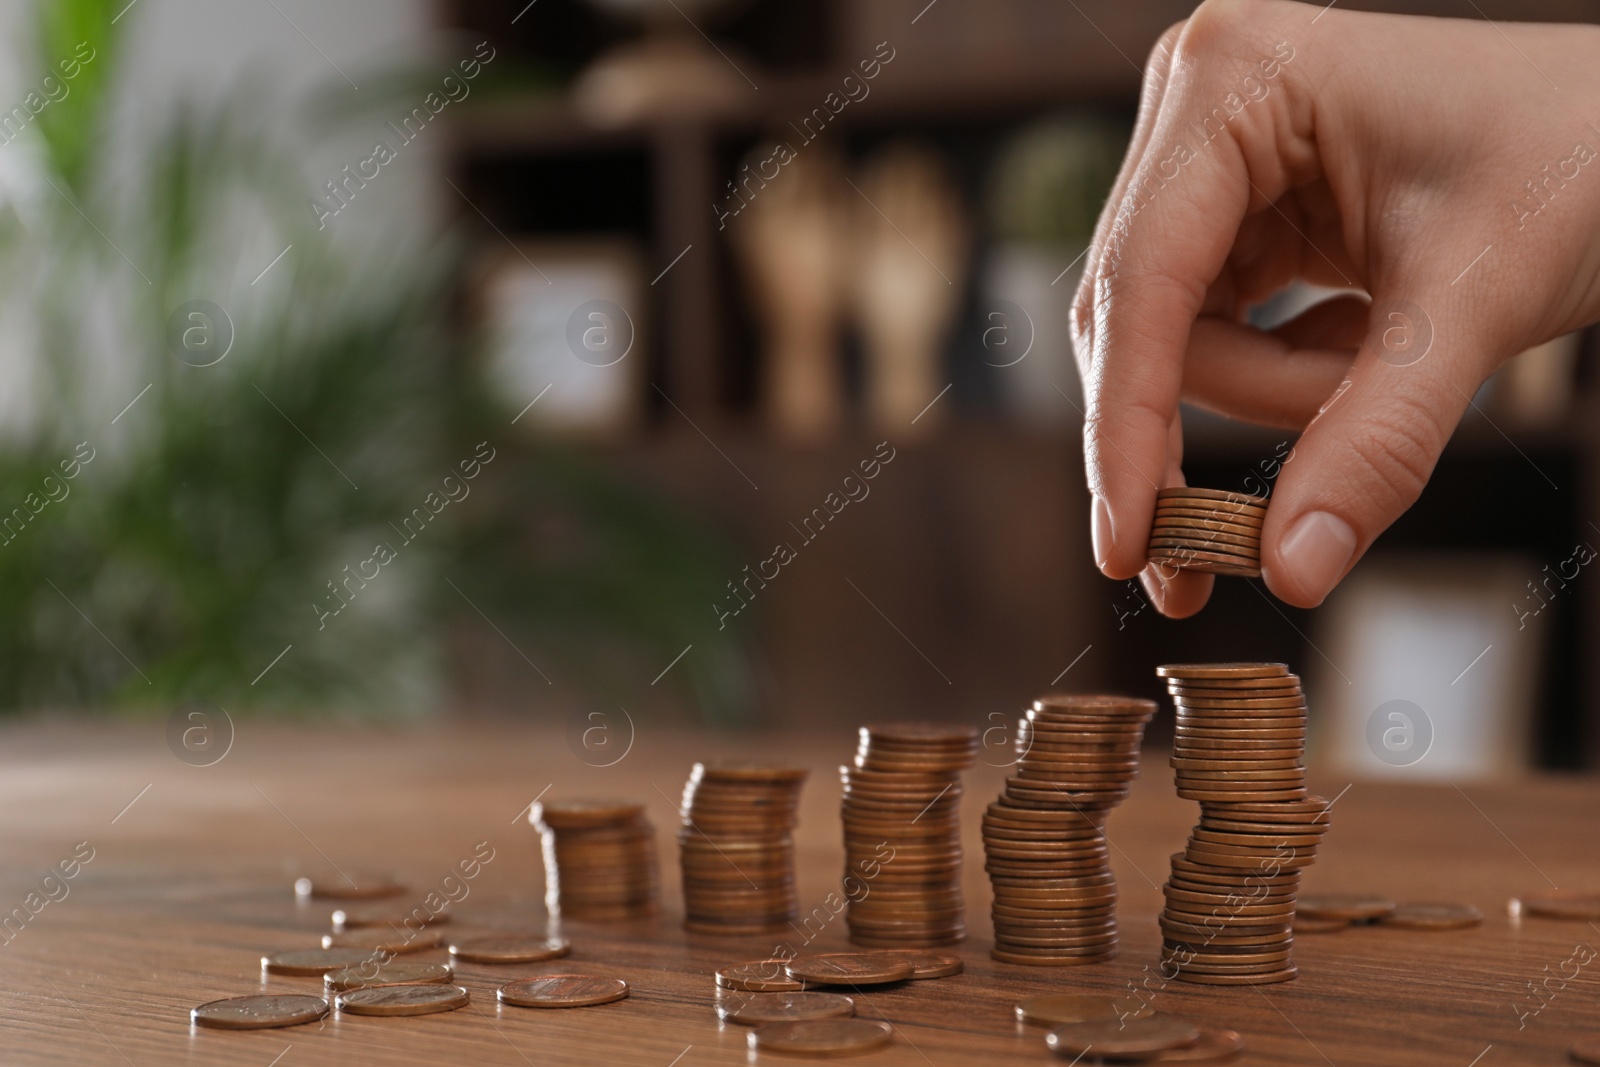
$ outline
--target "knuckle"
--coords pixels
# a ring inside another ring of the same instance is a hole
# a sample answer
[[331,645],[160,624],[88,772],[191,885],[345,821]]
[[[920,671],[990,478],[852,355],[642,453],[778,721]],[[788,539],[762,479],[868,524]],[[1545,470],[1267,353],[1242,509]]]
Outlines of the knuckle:
[[1445,440],[1437,415],[1419,399],[1404,395],[1385,398],[1351,434],[1349,446],[1364,476],[1355,480],[1354,487],[1371,505],[1385,513],[1395,513],[1408,507],[1416,501],[1430,477]]
[[1272,4],[1266,0],[1205,0],[1186,21],[1175,46],[1175,62],[1186,65],[1188,61],[1201,60],[1232,53],[1239,48],[1241,42],[1255,39],[1260,33]]

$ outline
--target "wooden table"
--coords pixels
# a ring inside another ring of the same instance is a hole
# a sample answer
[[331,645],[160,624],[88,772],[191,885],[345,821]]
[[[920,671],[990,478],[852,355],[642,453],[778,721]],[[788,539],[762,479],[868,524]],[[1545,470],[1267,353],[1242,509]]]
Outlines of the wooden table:
[[[768,953],[775,939],[687,936],[678,925],[673,802],[694,759],[736,753],[798,760],[812,767],[799,843],[801,904],[808,911],[840,884],[836,766],[854,745],[852,736],[706,736],[641,730],[632,751],[614,767],[592,768],[575,757],[562,733],[514,727],[298,728],[243,722],[227,756],[211,767],[186,766],[168,749],[163,723],[8,726],[0,746],[0,797],[6,817],[0,911],[21,908],[47,872],[84,841],[94,857],[18,930],[0,951],[0,1063],[309,1065],[313,1064],[698,1065],[750,1063],[743,1028],[718,1024],[712,1008],[714,967]],[[1482,928],[1444,934],[1370,928],[1298,939],[1299,979],[1281,986],[1229,989],[1150,981],[1156,1008],[1241,1030],[1249,1043],[1240,1065],[1562,1064],[1575,1037],[1600,1028],[1600,959],[1590,963],[1519,1029],[1519,1013],[1539,1006],[1527,983],[1558,975],[1578,944],[1600,945],[1600,930],[1586,923],[1507,919],[1506,900],[1516,892],[1555,886],[1600,888],[1600,782],[1546,778],[1498,785],[1406,787],[1357,783],[1336,803],[1334,827],[1305,883],[1314,890],[1376,890],[1401,898],[1472,901],[1489,916]],[[530,967],[459,967],[473,1004],[450,1015],[400,1019],[330,1018],[320,1025],[256,1032],[191,1030],[188,1009],[210,999],[268,991],[320,991],[317,980],[261,977],[262,952],[317,944],[331,907],[296,904],[290,886],[297,874],[387,867],[425,890],[487,841],[494,854],[456,910],[460,923],[543,927],[543,882],[536,836],[523,816],[537,795],[620,795],[645,800],[658,827],[668,891],[658,922],[565,926],[575,945],[570,960]],[[1124,991],[1154,972],[1161,881],[1197,810],[1173,795],[1169,770],[1155,758],[1111,824],[1124,941],[1115,962],[1082,968],[1034,969],[992,963],[976,816],[998,790],[1004,772],[981,766],[967,776],[969,939],[964,975],[865,994],[858,1014],[892,1022],[894,1045],[861,1059],[872,1064],[1060,1063],[1045,1050],[1042,1032],[1015,1025],[1010,1008],[1018,997],[1049,991]],[[625,977],[633,991],[622,1003],[563,1012],[497,1007],[493,990],[509,977],[566,970]],[[835,920],[807,947],[798,933],[786,939],[797,948],[845,948],[843,920]],[[1348,783],[1313,776],[1315,788],[1333,797]]]

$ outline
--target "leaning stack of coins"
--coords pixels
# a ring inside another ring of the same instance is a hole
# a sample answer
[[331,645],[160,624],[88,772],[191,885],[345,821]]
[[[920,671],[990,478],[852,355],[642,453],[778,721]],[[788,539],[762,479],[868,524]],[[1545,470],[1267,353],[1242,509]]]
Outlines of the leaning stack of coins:
[[1118,696],[1050,695],[1036,700],[1020,725],[1017,770],[982,820],[986,865],[994,895],[995,959],[1020,965],[1057,966],[1102,962],[1116,955],[1116,890],[1103,829],[1109,811],[1126,797],[1137,771],[1144,726],[1157,711],[1154,701]]
[[696,764],[684,789],[679,839],[685,906],[685,928],[695,932],[731,934],[758,933],[784,927],[799,915],[795,880],[793,830],[797,824],[800,792],[808,771],[797,768],[725,762]]
[[913,722],[863,726],[854,765],[840,768],[844,789],[842,813],[846,858],[845,883],[850,941],[860,945],[884,948],[950,945],[966,938],[965,909],[960,883],[962,856],[959,817],[962,771],[973,764],[980,737],[974,728]]
[[1299,678],[1277,663],[1162,665],[1157,674],[1167,679],[1177,710],[1173,763],[1179,796],[1200,802],[1202,815],[1183,852],[1174,856],[1161,921],[1165,969],[1184,981],[1217,985],[1264,984],[1292,979],[1298,973],[1291,957],[1296,898],[1302,870],[1313,862],[1317,847],[1329,824],[1328,801],[1307,795],[1303,762],[1307,715]]
[[574,800],[534,803],[529,819],[541,833],[546,876],[546,904],[551,917],[600,920],[620,920],[656,914],[659,904],[659,878],[654,829],[646,818],[644,804],[621,801]]
[[1260,577],[1260,535],[1267,508],[1267,498],[1218,490],[1178,487],[1159,490],[1147,552],[1149,562],[1222,575]]

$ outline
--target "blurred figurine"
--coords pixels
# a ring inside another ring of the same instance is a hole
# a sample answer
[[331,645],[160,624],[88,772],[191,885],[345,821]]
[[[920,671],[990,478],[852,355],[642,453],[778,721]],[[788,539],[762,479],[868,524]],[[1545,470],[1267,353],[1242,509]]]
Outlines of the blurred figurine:
[[771,426],[780,437],[812,444],[830,437],[842,422],[843,392],[839,338],[844,305],[842,284],[848,250],[845,231],[848,215],[841,192],[844,188],[837,159],[820,146],[809,146],[784,158],[780,171],[768,181],[759,174],[768,157],[758,151],[739,171],[735,205],[726,221],[765,334],[764,405]]
[[960,195],[938,157],[924,148],[895,144],[873,159],[860,177],[854,225],[854,284],[851,290],[865,348],[867,409],[874,424],[881,430],[905,437],[931,430],[950,406],[927,408],[948,384],[942,364],[943,343],[963,295],[968,229]]

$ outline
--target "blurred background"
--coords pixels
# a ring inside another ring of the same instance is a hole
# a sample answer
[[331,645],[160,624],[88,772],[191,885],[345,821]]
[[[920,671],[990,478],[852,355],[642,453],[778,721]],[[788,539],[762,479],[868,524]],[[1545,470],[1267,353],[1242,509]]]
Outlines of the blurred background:
[[[599,717],[732,728],[918,715],[989,723],[1051,686],[1160,694],[1152,667],[1176,659],[1285,659],[1312,686],[1313,755],[1363,773],[1465,778],[1531,767],[1592,768],[1600,757],[1600,602],[1585,571],[1600,540],[1600,421],[1594,419],[1592,331],[1520,356],[1484,388],[1421,501],[1316,613],[1277,604],[1259,582],[1224,579],[1197,620],[1160,619],[1134,583],[1109,583],[1091,567],[1080,439],[1082,412],[1065,319],[1087,242],[1127,139],[1148,48],[1192,3],[1031,0],[341,0],[5,0],[0,14],[0,703],[8,710],[160,715],[184,707],[294,716],[517,716],[578,725]],[[1194,485],[1268,493],[1293,438],[1188,412],[1186,475]],[[1593,2],[1435,2],[1354,6],[1472,18],[1600,20]],[[1317,297],[1293,292],[1258,312],[1269,323]]]

